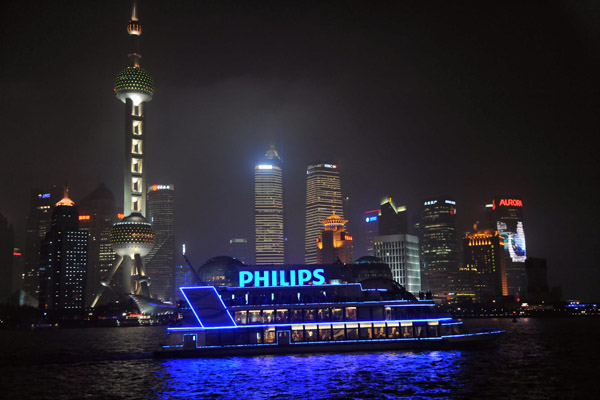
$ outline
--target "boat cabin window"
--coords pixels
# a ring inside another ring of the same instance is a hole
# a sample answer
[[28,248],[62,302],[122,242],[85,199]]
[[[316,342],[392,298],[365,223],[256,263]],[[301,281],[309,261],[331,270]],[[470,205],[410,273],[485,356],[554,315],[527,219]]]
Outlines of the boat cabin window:
[[247,328],[243,328],[245,329],[237,329],[235,335],[235,339],[234,341],[236,345],[241,345],[248,344],[249,342],[249,332]]
[[378,320],[383,320],[384,318],[384,311],[383,307],[379,306],[380,307],[371,307],[371,317],[373,321]]
[[309,342],[316,341],[318,340],[317,329],[317,325],[306,325],[305,328],[305,340]]
[[358,331],[358,324],[348,324],[346,325],[346,329],[347,339],[350,340],[358,340],[359,336]]
[[304,341],[304,334],[303,327],[301,326],[292,326],[292,342],[300,342]]
[[330,341],[332,340],[331,331],[331,325],[319,325],[319,340],[324,341]]
[[270,323],[274,322],[274,310],[263,310],[262,313],[262,323]]
[[292,322],[302,322],[302,310],[295,309],[291,311]]
[[332,311],[332,321],[342,321],[343,319],[343,309],[341,308],[333,308]]
[[288,310],[286,309],[278,309],[276,312],[276,321],[279,322],[284,322],[282,323],[288,322]]
[[414,325],[414,336],[419,338],[424,337],[426,337],[426,326],[424,326],[421,324],[416,324],[418,325]]
[[365,324],[361,323],[360,325],[359,332],[359,336],[361,340],[368,340],[373,338],[372,328],[370,322],[369,324]]
[[386,332],[385,323],[374,323],[373,326],[373,337],[376,339],[382,339],[386,338]]
[[392,315],[392,311],[391,307],[386,307],[385,310],[385,319],[387,320],[391,320],[393,319]]
[[440,336],[439,322],[435,321],[436,322],[429,322],[427,326],[427,336],[431,337],[435,337]]
[[357,318],[357,314],[356,307],[347,307],[345,310],[345,315],[346,313],[345,320],[348,321],[355,321]]
[[317,314],[316,309],[304,309],[304,322],[315,322],[317,318]]
[[248,324],[256,324],[260,323],[260,310],[252,310],[248,311]]
[[236,324],[240,325],[244,325],[247,324],[247,311],[236,311],[235,314],[235,320]]
[[262,342],[262,337],[263,333],[262,329],[251,329],[249,333],[249,343],[252,344],[261,344]]
[[401,336],[404,338],[409,338],[413,337],[413,328],[412,323],[408,322],[410,323],[401,323]]
[[388,338],[391,339],[395,339],[400,338],[400,334],[399,325],[398,323],[388,323],[387,328]]
[[318,315],[319,321],[331,321],[331,313],[329,308],[320,308],[322,309],[318,309]]
[[264,343],[275,343],[276,341],[276,332],[274,327],[270,327],[272,328],[265,328],[264,331]]
[[344,340],[345,338],[345,333],[344,326],[343,324],[339,324],[335,325],[334,323],[333,328],[333,340]]

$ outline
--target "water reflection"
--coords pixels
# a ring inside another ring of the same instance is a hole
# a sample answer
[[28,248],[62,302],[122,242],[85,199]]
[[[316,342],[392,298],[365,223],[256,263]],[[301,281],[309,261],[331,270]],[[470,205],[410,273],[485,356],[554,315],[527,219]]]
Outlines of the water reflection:
[[154,395],[160,398],[170,399],[189,398],[276,398],[345,399],[384,398],[395,399],[405,397],[436,398],[446,398],[457,391],[456,383],[463,361],[463,354],[459,351],[439,351],[435,352],[354,354],[332,354],[285,356],[270,356],[249,358],[199,359],[180,359],[163,361],[163,367],[156,378],[163,383]]

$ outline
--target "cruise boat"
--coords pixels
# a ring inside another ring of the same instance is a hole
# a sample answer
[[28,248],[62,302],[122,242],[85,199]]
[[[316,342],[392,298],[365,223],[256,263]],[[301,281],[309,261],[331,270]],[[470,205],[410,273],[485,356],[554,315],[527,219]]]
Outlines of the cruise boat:
[[167,341],[155,355],[159,357],[200,357],[362,351],[381,351],[407,349],[448,349],[452,348],[490,346],[503,331],[466,332],[461,322],[440,314],[433,300],[419,300],[392,280],[375,278],[356,283],[325,282],[323,269],[304,270],[269,271],[256,277],[263,278],[268,275],[272,283],[278,279],[284,286],[269,286],[268,278],[263,286],[247,286],[248,280],[253,278],[256,272],[244,275],[245,270],[240,272],[239,286],[215,286],[211,285],[180,288],[188,308],[180,325],[167,328]]

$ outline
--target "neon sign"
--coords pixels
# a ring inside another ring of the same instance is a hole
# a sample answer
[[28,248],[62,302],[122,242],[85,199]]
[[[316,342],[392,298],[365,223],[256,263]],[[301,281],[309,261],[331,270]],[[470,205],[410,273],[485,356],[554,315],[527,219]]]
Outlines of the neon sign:
[[46,193],[42,194],[38,194],[38,198],[50,198],[51,194],[49,193]]
[[79,218],[80,221],[85,220],[90,220],[91,218],[91,216],[89,215],[80,215]]
[[[519,207],[523,207],[523,205],[522,200],[516,199],[500,199],[498,206],[505,206],[510,207],[508,206]],[[495,211],[496,205],[495,200],[493,200],[492,205],[492,209],[494,209]]]
[[327,168],[331,168],[336,169],[337,167],[337,165],[328,164],[324,164],[324,167]]
[[253,271],[239,271],[239,286],[242,287],[252,286],[256,287],[279,286],[303,286],[312,281],[312,285],[320,285],[325,284],[324,269],[317,269],[313,270],[303,269],[298,270],[275,270]]
[[373,216],[369,217],[366,217],[366,222],[370,222],[377,221],[378,216],[377,218],[377,216]]

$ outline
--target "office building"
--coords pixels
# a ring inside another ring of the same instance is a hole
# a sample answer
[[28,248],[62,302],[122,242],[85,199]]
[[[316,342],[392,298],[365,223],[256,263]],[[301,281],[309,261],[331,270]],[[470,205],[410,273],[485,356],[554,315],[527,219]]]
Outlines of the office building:
[[305,264],[313,264],[317,263],[317,239],[319,238],[322,227],[322,221],[334,213],[343,219],[344,217],[341,188],[338,166],[334,164],[323,163],[319,164],[309,165],[307,169],[306,215],[305,232]]
[[517,297],[526,297],[527,281],[527,274],[525,265],[525,261],[527,257],[526,250],[526,243],[524,230],[523,207],[523,201],[515,196],[510,197],[500,197],[493,199],[491,204],[486,205],[486,217],[487,228],[496,230],[503,236],[504,240],[507,274],[508,294]]
[[29,213],[26,219],[26,231],[24,255],[23,289],[28,295],[37,300],[39,296],[39,275],[40,253],[40,245],[46,234],[50,228],[51,217],[53,206],[62,198],[62,190],[54,186],[42,190],[38,189],[31,192]]
[[122,70],[115,79],[114,92],[116,97],[125,104],[125,150],[124,179],[124,218],[113,226],[111,233],[111,243],[117,256],[115,261],[92,303],[92,308],[96,305],[102,295],[104,288],[110,285],[114,274],[120,267],[122,272],[121,287],[124,294],[139,295],[150,298],[150,291],[147,275],[143,260],[153,247],[154,235],[151,224],[146,221],[147,169],[145,156],[147,132],[145,121],[147,103],[152,100],[155,88],[153,80],[146,70],[140,66],[141,55],[139,51],[139,42],[142,32],[142,27],[138,18],[137,7],[134,1],[130,20],[127,26],[131,50],[128,55],[131,65]]
[[14,249],[14,231],[12,226],[4,216],[0,212],[0,302],[9,297],[15,289],[13,287],[14,255],[13,257]]
[[452,290],[452,275],[459,270],[459,243],[456,228],[456,201],[448,197],[436,197],[425,200],[423,204],[422,220],[420,224],[421,242],[421,270],[423,282],[423,289],[431,292],[437,299],[445,299]]
[[374,256],[374,237],[378,235],[378,217],[380,210],[376,209],[377,210],[369,210],[364,213],[364,227],[366,246],[366,256]]
[[324,228],[321,232],[321,236],[317,240],[317,264],[329,264],[338,263],[349,264],[353,262],[353,238],[345,231],[345,225],[348,221],[338,216],[334,214],[322,221]]
[[504,239],[499,232],[489,229],[484,230],[478,230],[466,234],[463,239],[463,264],[466,269],[473,272],[472,277],[472,283],[473,291],[477,299],[482,300],[487,300],[507,295],[506,262],[504,255]]
[[[86,297],[85,295],[86,308],[90,306],[99,291],[102,279],[106,277],[115,260],[116,256],[110,241],[110,233],[113,225],[118,219],[118,211],[114,195],[102,182],[95,190],[84,198],[79,204],[79,227],[89,233],[87,269]],[[111,281],[111,290],[103,296],[103,303],[111,302],[118,299],[117,293],[121,292],[120,279]]]
[[149,187],[147,198],[148,212],[148,218],[154,231],[154,247],[145,258],[146,269],[148,274],[151,278],[151,286],[153,297],[166,301],[172,301],[175,296],[175,263],[174,212],[174,185],[153,185]]
[[283,188],[282,161],[275,147],[271,146],[263,158],[255,165],[254,174],[254,214],[255,236],[255,265],[268,265],[283,264],[285,260],[284,211],[283,200]]
[[39,308],[53,321],[68,319],[82,319],[85,303],[85,292],[87,261],[88,231],[79,229],[79,216],[77,207],[68,195],[68,189],[65,189],[64,196],[56,205],[51,215],[51,223],[50,228],[41,244],[40,252],[39,287]]
[[406,290],[414,294],[418,294],[422,290],[421,281],[421,275],[419,257],[419,242],[418,237],[408,234],[390,234],[392,235],[375,236],[374,241],[375,256],[390,266],[393,278],[396,282],[405,287]]
[[391,197],[384,197],[380,203],[380,210],[378,216],[378,236],[386,235],[403,234],[408,234],[408,221],[406,207],[404,206],[396,206],[393,202]]

